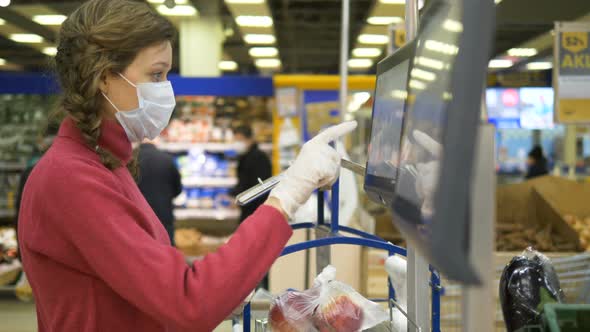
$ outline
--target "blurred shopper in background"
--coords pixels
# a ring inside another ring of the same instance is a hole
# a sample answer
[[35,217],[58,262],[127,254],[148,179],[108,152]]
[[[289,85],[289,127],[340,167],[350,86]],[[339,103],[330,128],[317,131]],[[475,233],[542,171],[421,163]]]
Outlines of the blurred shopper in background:
[[[236,196],[242,192],[258,184],[258,179],[264,180],[272,176],[270,160],[266,153],[260,150],[254,137],[253,132],[250,126],[239,126],[234,131],[234,138],[239,147],[238,150],[239,154],[237,174],[238,176],[238,185],[231,191],[232,196]],[[268,198],[266,194],[245,206],[241,207],[240,223],[249,217]]]
[[543,151],[542,146],[537,145],[529,152],[527,162],[527,173],[525,177],[526,179],[530,179],[548,174],[548,163]]
[[145,140],[139,147],[139,175],[138,186],[143,195],[167,231],[172,245],[174,245],[174,228],[173,199],[182,192],[182,186],[180,174],[172,156],[164,151],[159,150],[156,146],[154,141]]

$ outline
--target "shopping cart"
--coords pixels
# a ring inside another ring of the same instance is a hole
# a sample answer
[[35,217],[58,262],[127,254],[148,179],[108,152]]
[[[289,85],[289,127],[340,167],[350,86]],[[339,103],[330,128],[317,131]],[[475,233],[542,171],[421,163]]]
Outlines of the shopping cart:
[[[590,253],[577,254],[573,255],[548,253],[547,255],[550,259],[559,277],[561,287],[564,291],[566,303],[586,304],[590,304]],[[462,331],[462,291],[461,286],[450,281],[443,280],[445,286],[441,296],[441,329],[447,332],[458,332]],[[506,331],[501,306],[498,298],[499,280],[505,266],[513,256],[519,255],[517,253],[503,254],[497,253],[497,259],[501,261],[495,269],[495,282],[494,295],[496,299],[496,318],[495,331],[500,332]]]

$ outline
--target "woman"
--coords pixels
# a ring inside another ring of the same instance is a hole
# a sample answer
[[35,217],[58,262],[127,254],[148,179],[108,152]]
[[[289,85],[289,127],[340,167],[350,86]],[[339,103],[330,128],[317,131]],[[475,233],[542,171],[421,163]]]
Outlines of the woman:
[[63,23],[60,33],[56,67],[63,94],[60,107],[69,115],[61,124],[57,138],[31,174],[24,190],[19,224],[24,268],[30,279],[37,305],[39,331],[211,331],[238,306],[263,277],[280,253],[292,233],[287,220],[317,187],[328,185],[337,179],[340,157],[327,143],[354,129],[357,123],[348,123],[332,128],[305,145],[283,181],[274,189],[266,203],[241,225],[227,245],[191,266],[187,265],[182,254],[171,246],[167,233],[141,194],[126,167],[131,159],[131,142],[156,137],[167,124],[175,103],[171,85],[166,79],[172,60],[171,42],[175,33],[173,26],[144,3],[128,0],[92,0],[82,5]]
[[527,172],[524,179],[534,179],[532,178],[543,176],[548,174],[548,169],[547,160],[545,156],[542,147],[539,145],[537,145],[529,152],[527,162]]

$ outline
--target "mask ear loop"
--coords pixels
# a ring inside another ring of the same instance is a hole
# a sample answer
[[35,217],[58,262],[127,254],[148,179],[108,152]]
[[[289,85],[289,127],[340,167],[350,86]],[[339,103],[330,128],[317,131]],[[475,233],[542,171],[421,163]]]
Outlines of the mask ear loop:
[[136,84],[133,83],[124,76],[123,74],[119,73],[117,74],[120,76],[131,85],[136,88],[137,88]]
[[105,93],[101,91],[101,93],[106,100],[110,103],[117,112],[121,112],[115,105],[106,95]]

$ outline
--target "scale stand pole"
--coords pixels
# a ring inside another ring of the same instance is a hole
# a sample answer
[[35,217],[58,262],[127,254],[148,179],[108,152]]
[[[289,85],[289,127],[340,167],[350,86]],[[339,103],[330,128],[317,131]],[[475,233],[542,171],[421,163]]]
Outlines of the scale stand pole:
[[[407,252],[407,267],[408,313],[409,319],[415,323],[424,330],[430,330],[430,288],[429,284],[430,276],[429,265],[425,258],[421,256],[408,243]],[[406,0],[405,12],[406,32],[406,40],[409,41],[416,38],[418,27],[418,0]],[[417,332],[420,330],[415,326],[408,323],[408,332]]]
[[495,128],[487,123],[485,97],[482,97],[482,104],[481,108],[482,120],[479,129],[478,141],[476,147],[476,161],[474,165],[473,178],[471,191],[470,226],[470,247],[469,258],[481,279],[482,284],[478,286],[466,286],[462,288],[463,292],[462,308],[463,318],[462,331],[467,332],[475,331],[482,332],[495,332],[495,287],[493,286],[494,266],[493,252],[494,248],[495,198],[495,189],[496,183],[494,162]]

